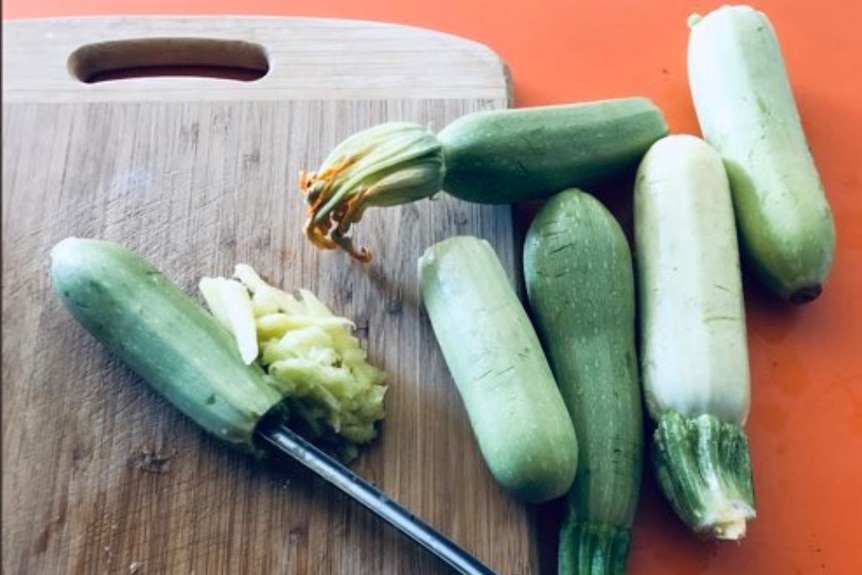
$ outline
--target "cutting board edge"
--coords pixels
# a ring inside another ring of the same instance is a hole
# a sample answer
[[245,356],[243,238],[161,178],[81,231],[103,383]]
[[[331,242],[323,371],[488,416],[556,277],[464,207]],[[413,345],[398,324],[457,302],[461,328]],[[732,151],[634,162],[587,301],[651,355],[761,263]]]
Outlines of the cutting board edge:
[[[3,98],[9,101],[53,102],[72,101],[214,101],[240,97],[252,100],[367,99],[374,100],[391,98],[394,90],[401,99],[488,99],[509,108],[513,105],[512,75],[507,63],[489,46],[451,33],[402,24],[353,19],[293,17],[187,15],[183,16],[96,16],[3,20]],[[242,82],[217,78],[173,77],[136,78],[110,82],[86,83],[73,76],[70,55],[81,47],[132,39],[161,41],[166,38],[205,39],[249,42],[261,47],[270,68],[258,81]],[[331,61],[332,42],[351,43],[350,59],[337,62]],[[21,40],[28,38],[37,51],[23,48]],[[32,43],[33,34],[40,34],[47,41]]]

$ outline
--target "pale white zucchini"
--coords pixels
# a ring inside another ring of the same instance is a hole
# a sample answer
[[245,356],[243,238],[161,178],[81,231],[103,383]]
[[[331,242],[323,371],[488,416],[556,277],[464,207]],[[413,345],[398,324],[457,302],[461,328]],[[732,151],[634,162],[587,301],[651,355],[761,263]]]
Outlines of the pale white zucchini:
[[805,303],[819,297],[833,264],[835,245],[835,228],[831,210],[805,136],[775,30],[765,14],[748,6],[724,6],[702,17],[692,16],[689,21],[688,69],[691,94],[703,136],[721,155],[726,165],[732,190],[744,259],[768,288],[792,303]]
[[747,440],[743,430],[750,406],[750,381],[744,304],[734,214],[727,176],[719,155],[704,140],[687,134],[664,137],[651,147],[639,165],[634,194],[635,244],[641,335],[640,362],[646,402],[650,416],[658,423],[654,437],[654,463],[659,483],[679,515],[693,530],[721,538],[737,539],[745,534],[746,521],[755,516]]

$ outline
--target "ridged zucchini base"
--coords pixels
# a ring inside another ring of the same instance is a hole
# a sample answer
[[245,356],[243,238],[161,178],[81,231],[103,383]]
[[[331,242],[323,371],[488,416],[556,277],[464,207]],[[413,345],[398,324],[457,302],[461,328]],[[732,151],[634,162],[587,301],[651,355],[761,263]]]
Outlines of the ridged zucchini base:
[[748,440],[741,426],[724,422],[709,414],[688,419],[673,411],[667,411],[660,418],[653,439],[654,450],[653,460],[659,485],[677,513],[695,532],[721,539],[739,539],[745,535],[747,521],[755,517],[755,503]]
[[606,525],[579,522],[570,515],[564,522],[560,534],[560,539],[568,544],[559,546],[558,559],[558,575],[621,575],[625,573],[627,560],[631,544],[631,534],[629,529]]

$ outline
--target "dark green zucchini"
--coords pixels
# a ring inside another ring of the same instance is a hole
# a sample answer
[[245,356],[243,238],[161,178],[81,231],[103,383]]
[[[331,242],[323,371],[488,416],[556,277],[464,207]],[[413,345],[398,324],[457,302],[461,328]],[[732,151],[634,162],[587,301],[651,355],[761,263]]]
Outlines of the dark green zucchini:
[[524,268],[527,293],[537,329],[574,425],[579,444],[579,466],[569,497],[559,542],[559,574],[619,575],[623,573],[630,546],[630,533],[640,491],[643,443],[641,394],[636,356],[635,289],[632,260],[628,241],[614,216],[596,198],[572,188],[551,197],[532,221],[524,245]]

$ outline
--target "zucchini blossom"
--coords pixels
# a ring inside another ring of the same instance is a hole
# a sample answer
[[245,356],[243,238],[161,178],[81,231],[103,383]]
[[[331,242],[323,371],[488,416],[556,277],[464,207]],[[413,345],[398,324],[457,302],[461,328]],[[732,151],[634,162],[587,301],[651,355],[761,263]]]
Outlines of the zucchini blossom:
[[348,233],[352,224],[359,222],[366,208],[373,206],[384,207],[408,203],[435,195],[440,190],[445,171],[441,144],[428,128],[416,124],[401,122],[386,122],[359,132],[342,141],[329,155],[316,172],[300,172],[300,188],[309,206],[303,234],[317,247],[325,249],[343,249],[356,259],[365,263],[371,259],[370,251],[365,247],[356,250]]

